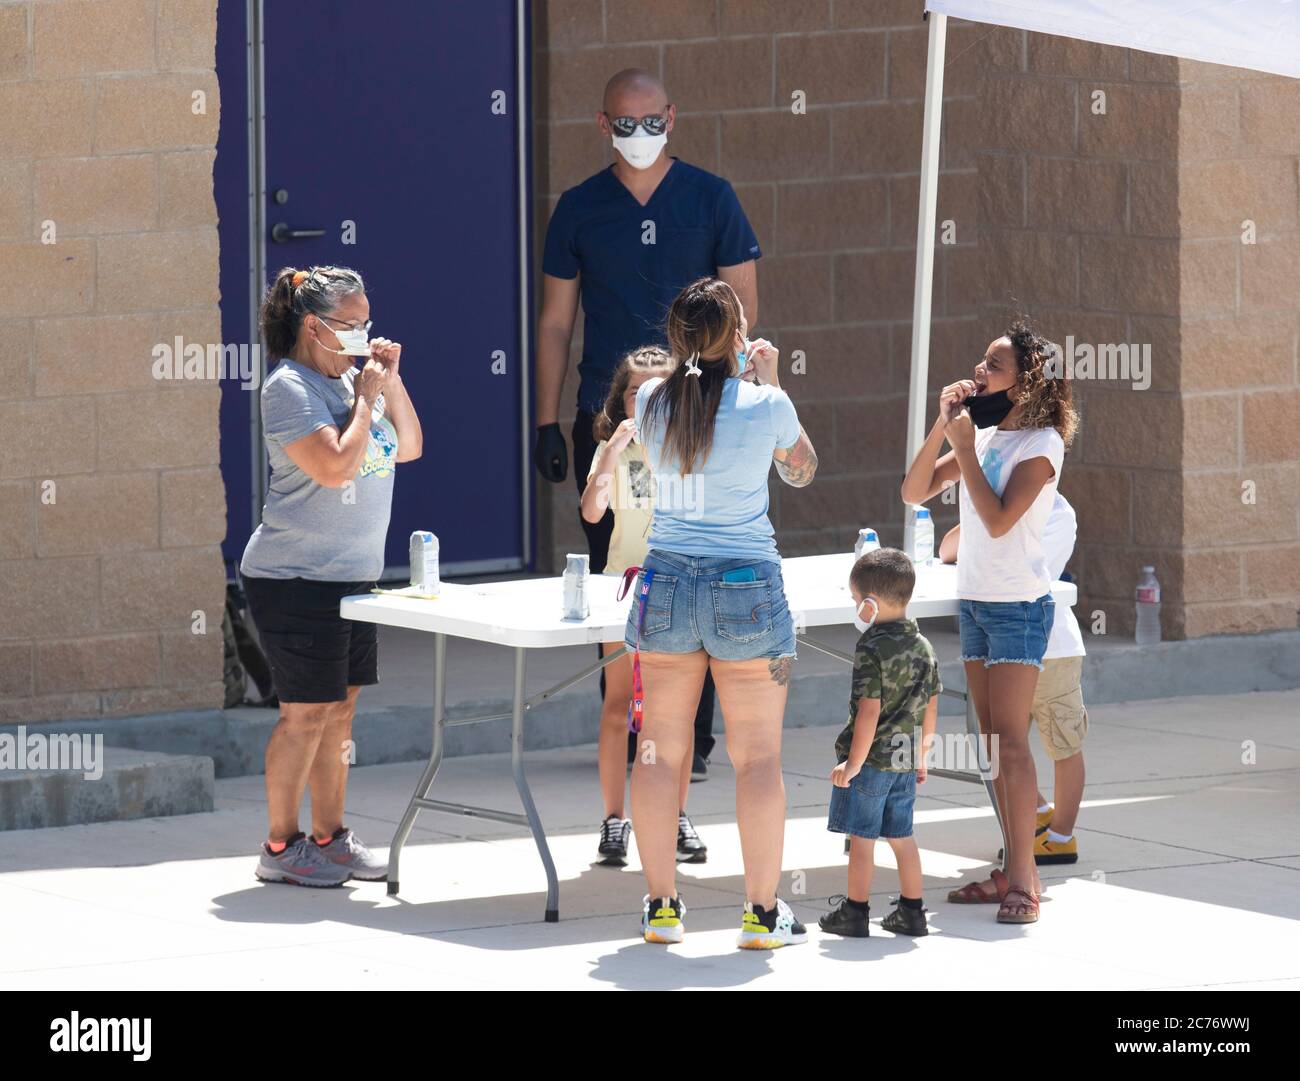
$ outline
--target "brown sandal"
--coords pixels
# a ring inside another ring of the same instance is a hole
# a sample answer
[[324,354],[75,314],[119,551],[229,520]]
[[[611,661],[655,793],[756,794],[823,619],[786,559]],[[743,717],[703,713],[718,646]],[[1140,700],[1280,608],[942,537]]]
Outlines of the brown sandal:
[[[1011,886],[1003,897],[997,915],[997,922],[1008,924],[1026,924],[1038,922],[1039,914],[1039,898],[1029,890],[1018,886]],[[1024,911],[1013,911],[1017,909]]]
[[996,896],[990,896],[983,888],[984,882],[973,882],[948,893],[948,902],[956,904],[987,904],[1000,903],[1005,897],[1010,887],[1009,881],[1004,873],[999,869],[994,869],[990,876],[996,892]]

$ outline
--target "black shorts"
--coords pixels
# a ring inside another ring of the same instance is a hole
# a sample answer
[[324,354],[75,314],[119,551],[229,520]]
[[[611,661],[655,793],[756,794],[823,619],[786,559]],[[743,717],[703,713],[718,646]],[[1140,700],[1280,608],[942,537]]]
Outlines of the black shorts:
[[242,581],[250,612],[268,663],[277,696],[281,702],[318,703],[345,701],[349,687],[377,684],[377,624],[341,619],[338,609],[342,596],[368,593],[375,583],[368,581],[346,582],[244,577]]

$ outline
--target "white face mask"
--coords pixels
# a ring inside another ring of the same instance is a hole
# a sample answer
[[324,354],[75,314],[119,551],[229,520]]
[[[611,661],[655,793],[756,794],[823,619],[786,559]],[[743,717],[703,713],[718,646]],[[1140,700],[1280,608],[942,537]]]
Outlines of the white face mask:
[[[872,598],[869,597],[862,600],[855,610],[855,616],[854,623],[855,627],[860,633],[864,633],[870,629],[876,621],[878,614],[878,607],[876,603]],[[862,606],[865,604],[870,604],[874,610],[870,621],[864,621],[859,618]]]
[[632,167],[643,170],[653,165],[666,145],[667,133],[662,133],[656,136],[648,135],[638,132],[637,135],[625,137],[616,135],[612,136],[613,146]]
[[368,336],[368,330],[361,328],[337,329],[330,327],[343,349],[333,349],[323,344],[317,335],[317,341],[323,349],[339,355],[362,356],[369,357]]

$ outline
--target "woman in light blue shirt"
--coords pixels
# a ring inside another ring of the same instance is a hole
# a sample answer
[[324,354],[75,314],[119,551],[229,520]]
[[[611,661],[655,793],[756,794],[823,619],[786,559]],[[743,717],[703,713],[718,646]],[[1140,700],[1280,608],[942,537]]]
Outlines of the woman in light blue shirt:
[[767,340],[746,341],[743,309],[730,285],[705,277],[686,287],[668,310],[667,339],[677,366],[667,379],[648,379],[637,392],[635,419],[655,485],[649,551],[640,574],[625,636],[627,647],[637,650],[644,694],[633,693],[642,727],[632,783],[633,824],[649,890],[642,918],[646,941],[673,942],[682,940],[684,907],[675,887],[677,800],[676,772],[690,747],[695,707],[706,670],[712,673],[726,725],[727,748],[736,772],[737,808],[747,892],[739,943],[742,948],[767,948],[804,941],[807,932],[776,893],[782,859],[785,801],[780,762],[780,739],[795,638],[768,510],[768,476],[773,460],[783,481],[798,488],[811,483],[818,459],[789,398],[778,384],[778,352]]

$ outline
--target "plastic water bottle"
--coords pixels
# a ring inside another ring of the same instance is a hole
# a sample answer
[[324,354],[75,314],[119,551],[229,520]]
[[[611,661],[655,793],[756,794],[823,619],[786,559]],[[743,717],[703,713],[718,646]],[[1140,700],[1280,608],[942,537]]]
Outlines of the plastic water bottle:
[[1161,625],[1160,621],[1161,591],[1160,585],[1155,575],[1153,566],[1143,566],[1143,574],[1135,590],[1136,612],[1136,626],[1135,639],[1137,644],[1141,646],[1152,645],[1161,642]]
[[868,551],[878,550],[881,546],[875,529],[869,528],[860,528],[854,549],[854,555],[855,561]]
[[915,522],[912,541],[913,549],[908,553],[916,566],[928,566],[934,562],[934,533],[933,522],[928,508],[920,507],[915,509]]
[[568,553],[566,569],[563,575],[563,595],[564,613],[562,618],[567,621],[582,621],[588,618],[590,611],[588,596],[589,556],[585,554]]

